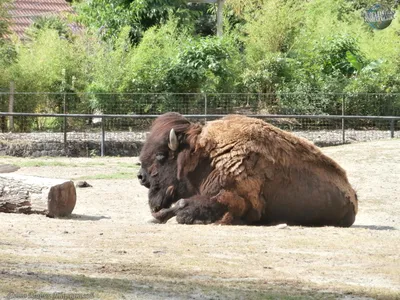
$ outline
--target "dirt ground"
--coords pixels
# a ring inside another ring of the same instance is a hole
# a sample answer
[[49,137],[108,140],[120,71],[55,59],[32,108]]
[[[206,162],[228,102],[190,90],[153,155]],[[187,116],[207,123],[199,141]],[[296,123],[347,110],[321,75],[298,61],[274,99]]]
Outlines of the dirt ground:
[[356,223],[350,228],[312,228],[285,226],[263,227],[200,225],[178,225],[172,221],[166,224],[149,224],[151,217],[147,204],[147,190],[136,182],[137,158],[22,158],[0,157],[0,163],[13,163],[21,166],[20,174],[88,181],[94,187],[77,190],[77,204],[71,218],[51,219],[41,215],[0,214],[0,298],[18,299],[241,299],[400,299],[400,139],[324,148],[323,151],[338,161],[347,171],[351,182],[358,192],[360,203]]

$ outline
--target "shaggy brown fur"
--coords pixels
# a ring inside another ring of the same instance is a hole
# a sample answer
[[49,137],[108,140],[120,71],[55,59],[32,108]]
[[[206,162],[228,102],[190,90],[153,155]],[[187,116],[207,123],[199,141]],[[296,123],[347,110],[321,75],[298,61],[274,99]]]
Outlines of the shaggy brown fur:
[[[261,120],[238,115],[233,115],[208,123],[204,126],[190,123],[179,114],[169,113],[156,120],[144,147],[140,158],[144,166],[142,172],[151,174],[156,169],[157,176],[150,176],[150,190],[157,186],[155,216],[162,220],[166,214],[171,215],[170,210],[158,210],[167,207],[180,198],[187,198],[180,208],[174,210],[183,223],[192,223],[199,220],[205,222],[219,222],[225,224],[271,224],[282,223],[315,226],[331,225],[336,226],[352,226],[358,207],[357,195],[349,183],[345,171],[335,162],[321,152],[318,148],[308,141],[281,130]],[[175,152],[168,149],[168,134],[171,128],[175,130],[180,141],[179,147]],[[154,162],[154,156],[160,152],[167,153],[168,159],[163,163]],[[216,210],[215,202],[219,203],[217,211],[222,212],[207,221],[207,208]],[[166,190],[171,190],[171,185],[177,191],[173,197],[159,205],[160,200],[168,194]],[[149,202],[152,207],[154,191],[149,193]],[[203,200],[193,200],[195,195]],[[197,210],[193,207],[202,207]]]

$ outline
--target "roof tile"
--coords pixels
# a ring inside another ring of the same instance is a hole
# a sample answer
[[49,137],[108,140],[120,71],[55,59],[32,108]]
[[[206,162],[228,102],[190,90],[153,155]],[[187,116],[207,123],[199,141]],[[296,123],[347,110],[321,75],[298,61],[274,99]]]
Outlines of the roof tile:
[[31,25],[36,17],[43,16],[61,15],[64,13],[72,13],[73,11],[72,7],[64,0],[14,0],[12,9],[10,10],[10,14],[12,21],[10,28],[12,32],[16,33],[19,38],[24,38],[24,34],[26,29]]

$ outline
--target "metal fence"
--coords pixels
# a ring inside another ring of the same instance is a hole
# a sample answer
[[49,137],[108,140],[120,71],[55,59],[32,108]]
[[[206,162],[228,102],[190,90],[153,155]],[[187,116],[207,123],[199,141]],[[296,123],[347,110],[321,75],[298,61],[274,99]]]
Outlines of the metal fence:
[[218,118],[230,113],[243,114],[262,118],[278,127],[309,139],[320,146],[331,145],[386,138],[400,137],[400,94],[235,94],[90,94],[54,93],[16,93],[2,92],[0,98],[0,141],[51,141],[63,144],[66,149],[72,141],[96,141],[87,154],[106,155],[112,153],[106,143],[120,141],[124,142],[143,141],[154,118],[167,111],[176,111],[195,121],[201,122]]
[[231,113],[250,114],[268,114],[349,115],[394,116],[400,116],[400,93],[305,93],[276,93],[256,94],[234,93],[225,94],[221,93],[216,94],[210,93],[187,94],[155,93],[51,93],[37,92],[33,93],[11,92],[0,92],[0,111],[36,113],[109,114],[129,114],[136,115],[159,114],[168,111],[175,111],[185,114],[227,114]]

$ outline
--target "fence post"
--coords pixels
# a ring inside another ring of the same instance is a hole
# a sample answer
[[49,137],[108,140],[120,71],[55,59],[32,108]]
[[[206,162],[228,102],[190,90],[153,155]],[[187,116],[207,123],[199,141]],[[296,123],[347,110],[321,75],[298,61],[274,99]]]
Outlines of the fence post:
[[[10,84],[9,104],[9,113],[13,113],[14,111],[14,102],[15,86],[14,81],[11,81]],[[13,116],[9,116],[9,131],[14,131],[14,123]]]
[[206,118],[207,112],[207,95],[205,92],[204,97],[204,112],[205,118],[204,116],[204,121],[207,122],[207,116]]
[[[63,123],[63,135],[64,149],[66,156],[67,154],[67,118],[68,117],[64,116]],[[64,90],[63,101],[63,113],[66,114],[66,94]]]
[[[341,118],[342,128],[342,144],[345,144],[346,139],[345,136],[345,119],[343,118]],[[345,114],[345,99],[343,96],[342,101],[342,116],[346,115]]]
[[105,154],[105,126],[104,121],[105,123],[105,119],[103,116],[101,119],[101,156],[102,158]]
[[390,126],[391,138],[394,138],[395,121],[393,118],[390,122]]

